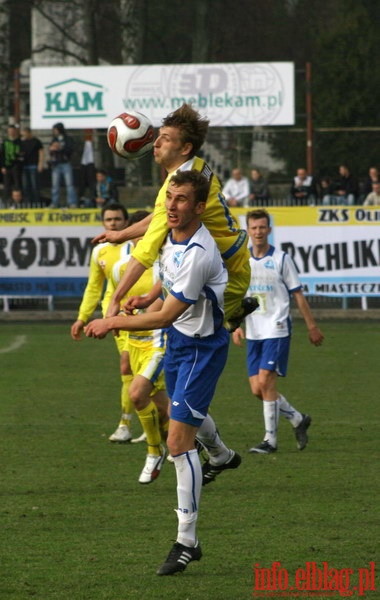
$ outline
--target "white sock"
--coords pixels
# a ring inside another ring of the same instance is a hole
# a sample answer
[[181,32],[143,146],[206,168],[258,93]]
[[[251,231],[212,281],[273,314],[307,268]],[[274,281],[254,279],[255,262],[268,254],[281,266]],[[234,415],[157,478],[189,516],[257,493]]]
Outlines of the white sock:
[[177,490],[178,508],[176,511],[178,519],[178,529],[177,542],[189,547],[193,547],[197,544],[196,527],[202,483],[202,470],[197,450],[195,449],[173,457],[176,470],[177,482]]
[[210,458],[210,463],[215,466],[220,465],[226,462],[230,456],[229,450],[225,445],[218,434],[215,422],[210,415],[207,415],[197,432],[196,438],[200,441],[205,448]]
[[281,416],[285,417],[294,426],[292,427],[297,427],[301,422],[303,417],[301,413],[290,404],[284,396],[280,394],[278,400],[280,411]]
[[264,439],[269,442],[269,444],[275,448],[277,447],[277,433],[279,413],[279,405],[278,401],[269,401],[263,400],[263,410],[265,429],[265,435]]

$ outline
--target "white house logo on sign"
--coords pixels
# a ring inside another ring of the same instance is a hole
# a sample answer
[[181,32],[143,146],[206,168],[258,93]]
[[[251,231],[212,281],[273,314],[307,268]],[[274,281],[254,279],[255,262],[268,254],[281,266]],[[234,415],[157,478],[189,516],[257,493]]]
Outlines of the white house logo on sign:
[[73,78],[66,80],[62,81],[46,86],[44,92],[45,100],[44,111],[42,116],[46,119],[68,118],[105,117],[103,97],[104,91],[104,86],[91,82]]

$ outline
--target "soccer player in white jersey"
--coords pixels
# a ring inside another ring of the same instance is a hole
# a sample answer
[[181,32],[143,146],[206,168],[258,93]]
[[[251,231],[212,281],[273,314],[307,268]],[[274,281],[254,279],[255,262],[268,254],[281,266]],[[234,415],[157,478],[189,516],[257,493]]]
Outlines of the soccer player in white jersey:
[[[317,326],[307,301],[302,291],[302,286],[294,262],[288,254],[273,247],[268,240],[271,231],[269,214],[264,210],[254,210],[247,213],[247,230],[252,243],[250,263],[251,269],[251,280],[248,293],[259,301],[259,308],[252,314],[245,318],[247,345],[247,363],[250,386],[253,394],[263,401],[265,433],[263,441],[248,451],[254,453],[269,454],[277,451],[277,434],[279,415],[284,416],[293,426],[298,449],[303,450],[308,442],[307,431],[311,423],[311,416],[298,412],[277,389],[277,377],[286,376],[291,336],[290,296],[293,297],[308,329],[310,342],[316,346],[322,345],[324,335]],[[232,334],[234,343],[241,346],[245,331],[240,327]]]
[[152,297],[158,297],[162,292],[165,298],[161,310],[126,316],[121,315],[93,321],[84,329],[88,337],[103,337],[112,329],[138,330],[167,327],[167,347],[164,364],[168,395],[171,403],[171,409],[167,444],[174,461],[177,476],[178,520],[177,539],[166,560],[157,571],[157,575],[169,575],[184,570],[191,561],[200,560],[202,553],[196,534],[196,527],[202,482],[202,470],[195,444],[196,434],[201,442],[211,440],[213,444],[210,460],[216,469],[237,468],[242,460],[237,453],[227,448],[218,436],[214,422],[207,413],[217,382],[226,362],[230,335],[224,326],[223,296],[227,280],[227,273],[214,240],[200,219],[206,205],[209,183],[203,175],[195,170],[180,172],[173,176],[166,193],[166,206],[169,234],[160,252],[160,281]]

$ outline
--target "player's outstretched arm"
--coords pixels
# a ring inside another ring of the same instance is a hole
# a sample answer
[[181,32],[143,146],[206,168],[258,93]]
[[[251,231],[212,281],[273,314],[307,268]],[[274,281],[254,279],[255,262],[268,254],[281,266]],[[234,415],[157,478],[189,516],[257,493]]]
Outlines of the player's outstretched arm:
[[90,322],[84,329],[86,336],[101,339],[105,337],[112,330],[120,330],[133,331],[159,329],[168,327],[188,308],[189,304],[181,301],[169,294],[163,303],[160,310],[130,316],[120,315],[104,319],[96,319]]
[[153,214],[149,214],[145,218],[122,230],[118,231],[104,231],[92,239],[92,243],[95,244],[107,242],[114,243],[122,243],[122,242],[142,237],[145,233],[153,217]]
[[312,314],[309,304],[306,298],[301,290],[299,290],[295,292],[294,291],[293,295],[299,310],[304,320],[308,330],[309,339],[312,344],[316,346],[320,346],[323,342],[324,338],[323,334],[317,325]]

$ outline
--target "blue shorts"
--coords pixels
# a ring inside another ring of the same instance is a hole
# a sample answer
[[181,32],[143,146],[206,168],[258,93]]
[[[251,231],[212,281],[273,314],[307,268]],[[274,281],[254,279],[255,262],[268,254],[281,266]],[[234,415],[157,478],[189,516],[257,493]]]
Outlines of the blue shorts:
[[265,339],[263,340],[247,340],[247,366],[249,378],[250,377],[258,374],[260,369],[272,371],[276,371],[279,376],[285,376],[287,371],[288,362],[290,347],[290,336],[285,337]]
[[164,367],[167,392],[171,402],[171,409],[170,418],[196,427],[200,426],[207,415],[208,409],[214,394],[216,385],[226,363],[230,336],[226,329],[222,327],[213,335],[202,338],[191,338],[177,331],[174,327],[170,327],[167,333],[167,346],[164,361]]

